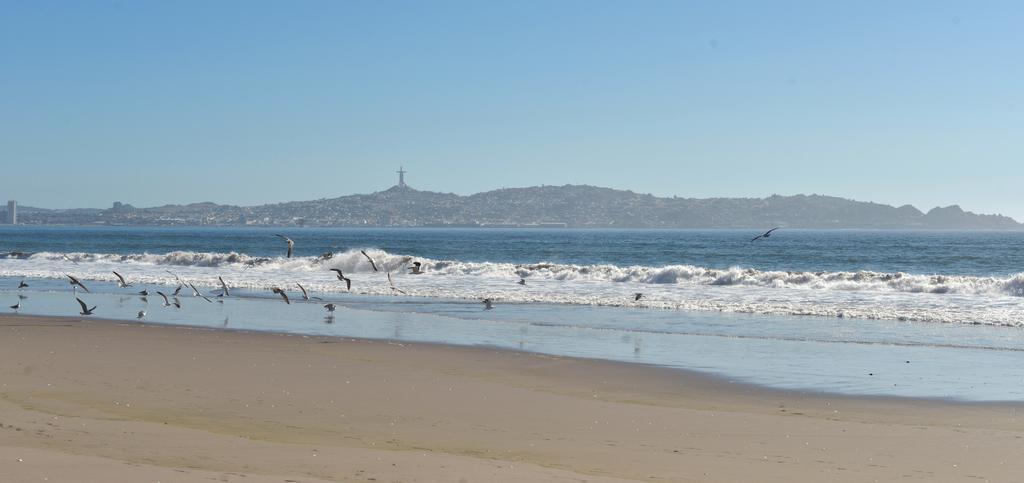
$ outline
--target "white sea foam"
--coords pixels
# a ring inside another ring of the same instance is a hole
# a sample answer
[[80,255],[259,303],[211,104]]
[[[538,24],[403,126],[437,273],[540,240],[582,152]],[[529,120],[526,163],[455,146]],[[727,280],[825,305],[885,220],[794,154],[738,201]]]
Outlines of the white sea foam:
[[[651,266],[577,265],[548,263],[520,264],[428,259],[367,249],[381,271],[376,273],[358,249],[334,254],[330,258],[312,257],[278,258],[255,257],[239,253],[208,253],[177,251],[164,254],[40,253],[0,257],[0,277],[61,279],[68,272],[83,280],[115,281],[112,271],[117,270],[138,285],[177,285],[176,276],[206,287],[217,287],[220,275],[233,287],[260,290],[273,286],[294,287],[296,282],[315,292],[333,294],[347,292],[329,269],[338,268],[353,280],[352,292],[363,294],[393,294],[384,273],[392,271],[395,285],[411,296],[469,299],[488,297],[504,303],[544,302],[565,304],[624,305],[657,308],[771,314],[786,314],[1024,326],[1024,272],[1010,277],[987,277],[869,272],[803,272],[763,271],[738,267],[718,269],[685,265]],[[412,260],[422,261],[425,273],[419,276],[407,273]],[[633,292],[645,293],[640,302],[632,302]],[[520,277],[527,279],[526,285],[516,284]]]

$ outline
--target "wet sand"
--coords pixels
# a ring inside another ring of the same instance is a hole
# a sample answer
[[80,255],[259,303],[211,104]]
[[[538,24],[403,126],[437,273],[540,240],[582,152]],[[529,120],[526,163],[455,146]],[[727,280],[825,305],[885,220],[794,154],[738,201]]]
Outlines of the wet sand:
[[1024,476],[1024,422],[1016,416],[1024,404],[972,404],[941,401],[850,397],[763,389],[678,370],[490,349],[215,330],[67,318],[1,316],[0,325],[0,481],[412,481],[891,481],[896,479],[958,481],[1015,481]]

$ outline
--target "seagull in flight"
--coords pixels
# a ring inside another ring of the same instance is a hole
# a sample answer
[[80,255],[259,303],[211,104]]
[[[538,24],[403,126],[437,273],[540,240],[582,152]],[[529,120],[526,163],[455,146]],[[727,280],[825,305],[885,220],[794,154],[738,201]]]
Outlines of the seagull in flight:
[[143,290],[136,293],[142,297],[146,297],[149,296],[149,293],[147,289],[143,289]]
[[486,298],[481,301],[484,305],[484,310],[489,310],[493,309],[493,304],[491,299],[490,298]]
[[72,259],[65,254],[61,254],[61,256],[64,260],[69,261],[76,265],[78,265],[80,264],[76,261]]
[[329,270],[336,272],[338,280],[346,283],[346,286],[347,290],[351,290],[351,279],[348,278],[343,276],[342,270],[334,268],[333,268]]
[[400,293],[404,295],[407,293],[402,290],[397,288],[393,283],[390,272],[387,272],[387,276],[390,287],[392,290]]
[[144,310],[140,310],[137,314],[137,319],[143,319],[146,315],[146,311]]
[[520,278],[517,284],[522,285],[526,285],[526,282],[524,278]]
[[762,234],[757,236],[752,239],[751,238],[751,242],[755,241],[761,238],[766,238],[766,239],[770,237],[772,232],[782,227],[775,227]]
[[362,255],[369,261],[372,267],[374,272],[377,272],[378,270],[374,260],[364,251],[366,250],[361,250]]
[[85,292],[89,293],[89,290],[76,278],[75,277],[68,274],[64,274],[70,279],[69,282],[73,287],[77,286],[76,288],[77,290],[77,287],[81,287]]
[[230,296],[229,290],[227,284],[223,281],[222,277],[218,276],[222,289],[222,292],[217,296],[222,297]]
[[173,293],[172,296],[177,297],[182,289],[184,285],[182,284],[180,285],[179,285]]
[[23,280],[19,283],[18,288],[19,289],[26,288],[30,286]]
[[643,296],[643,294],[638,292],[634,294],[634,301],[639,301]]
[[198,296],[210,303],[212,303],[212,300],[207,297],[199,292],[195,286],[191,283],[189,283],[190,288],[193,290],[193,296]]
[[416,261],[412,263],[413,266],[408,269],[413,275],[420,274],[424,273],[421,268],[422,267],[422,263],[418,261]]
[[92,315],[97,306],[93,306],[92,308],[88,308],[86,303],[79,298],[75,297],[77,301],[81,307],[82,311],[81,310],[80,315],[86,316],[88,315]]
[[171,270],[165,270],[166,273],[170,274],[175,277],[176,281],[180,284],[178,285],[183,285],[184,283],[180,277],[176,274],[175,273],[170,271]]
[[21,302],[20,300],[14,305],[10,306],[10,308],[14,310],[16,313],[20,308]]
[[173,305],[177,308],[181,308],[180,302],[179,302],[176,297],[175,300],[173,304],[169,302],[167,295],[157,290],[157,294],[164,298],[164,302],[163,306],[166,307]]
[[293,251],[294,241],[287,237],[283,235],[279,234],[274,235],[281,238],[286,242],[288,247],[287,252],[286,258],[291,258]]
[[333,313],[336,309],[336,305],[332,303],[328,303],[323,306],[328,312]]
[[285,291],[277,287],[272,287],[272,292],[281,296],[286,303],[290,305],[290,301]]
[[323,300],[319,297],[309,297],[306,290],[300,283],[296,283],[296,284],[300,289],[302,293],[304,301],[317,300]]
[[128,283],[127,283],[125,279],[122,275],[115,271],[113,271],[114,275],[118,278],[118,287],[121,288],[126,288],[132,285]]

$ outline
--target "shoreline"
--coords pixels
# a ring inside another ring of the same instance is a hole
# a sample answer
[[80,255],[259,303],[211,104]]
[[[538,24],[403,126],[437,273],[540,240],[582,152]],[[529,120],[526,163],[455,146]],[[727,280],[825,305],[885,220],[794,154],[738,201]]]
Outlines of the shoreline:
[[248,328],[216,327],[96,317],[7,314],[0,314],[0,326],[12,326],[2,322],[8,318],[19,318],[74,322],[86,322],[122,326],[161,327],[174,329],[237,333],[249,335],[264,335],[293,337],[303,339],[325,339],[333,341],[380,343],[405,347],[422,346],[441,350],[450,349],[463,349],[554,358],[630,367],[638,367],[648,371],[658,372],[665,377],[678,376],[705,384],[710,389],[722,392],[748,393],[752,391],[767,396],[786,398],[837,398],[869,402],[948,405],[958,407],[971,407],[1024,408],[1024,401],[1006,400],[966,400],[948,397],[930,397],[848,393],[799,389],[780,388],[748,381],[735,381],[726,376],[692,369],[648,363],[580,356],[552,354],[487,344],[472,345],[427,341],[411,341],[389,338],[303,334],[271,329],[259,330]]
[[300,335],[90,319],[4,315],[0,320],[0,462],[0,479],[7,481],[67,480],[88,481],[136,481],[141,475],[166,481],[193,481],[202,476],[237,481],[507,481],[744,481],[757,474],[760,481],[828,480],[841,481],[890,480],[902,477],[1011,480],[1024,471],[1016,451],[1024,437],[1024,421],[1015,415],[1023,405],[848,396],[767,389],[671,368],[539,354],[504,349]]

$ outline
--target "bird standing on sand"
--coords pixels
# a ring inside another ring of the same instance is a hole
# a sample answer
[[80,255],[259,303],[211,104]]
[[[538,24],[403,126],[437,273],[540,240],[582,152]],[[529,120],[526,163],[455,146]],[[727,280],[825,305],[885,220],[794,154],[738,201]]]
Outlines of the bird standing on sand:
[[755,241],[761,238],[766,238],[766,239],[770,237],[772,232],[782,227],[775,227],[762,234],[757,236],[752,239],[751,238],[751,242]]
[[19,289],[26,288],[30,286],[23,280],[19,283],[18,288]]
[[290,301],[285,291],[277,287],[272,287],[272,292],[281,296],[286,303],[290,305]]
[[377,272],[378,270],[374,260],[364,251],[366,250],[361,250],[362,255],[364,255],[371,265],[371,268],[372,266],[374,272]]
[[80,315],[86,316],[88,315],[92,315],[97,306],[93,306],[92,308],[88,308],[86,303],[79,298],[75,297],[77,301],[81,307],[82,311],[81,310]]
[[332,303],[328,303],[323,306],[328,312],[333,313],[336,309],[336,305]]
[[489,310],[493,309],[493,306],[492,301],[490,298],[486,298],[481,301],[484,305],[484,310]]
[[89,290],[76,278],[75,277],[68,274],[64,274],[70,279],[69,282],[77,291],[77,287],[81,287],[85,292],[89,293]]
[[115,271],[113,271],[113,273],[118,279],[118,287],[121,288],[126,288],[132,285],[128,284],[125,279],[122,275]]
[[292,257],[294,242],[289,238],[283,235],[279,234],[274,235],[281,238],[287,243],[287,253],[286,258],[290,258]]
[[351,290],[351,279],[345,277],[340,269],[333,268],[329,270],[336,272],[337,277],[339,281],[345,282],[347,290]]
[[638,292],[634,294],[634,301],[639,301],[643,296],[643,294]]

